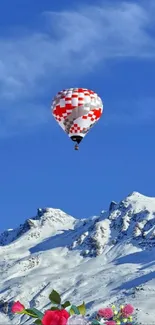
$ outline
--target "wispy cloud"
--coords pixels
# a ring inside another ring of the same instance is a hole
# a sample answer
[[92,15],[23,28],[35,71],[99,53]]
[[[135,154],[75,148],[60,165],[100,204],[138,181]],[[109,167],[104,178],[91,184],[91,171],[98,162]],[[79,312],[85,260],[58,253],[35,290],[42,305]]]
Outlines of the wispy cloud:
[[69,11],[53,12],[46,12],[42,14],[44,22],[40,30],[23,32],[23,36],[12,36],[0,39],[0,118],[2,122],[4,133],[11,129],[15,131],[20,120],[20,127],[42,123],[48,120],[48,114],[44,105],[39,105],[34,104],[34,100],[44,97],[46,93],[51,89],[51,95],[53,95],[52,90],[55,86],[61,84],[61,79],[65,77],[68,81],[75,83],[76,79],[81,77],[96,67],[100,63],[110,59],[126,57],[147,58],[155,59],[155,44],[153,35],[151,31],[155,14],[155,8],[153,5],[149,7],[135,3],[120,2],[113,5],[103,3],[99,6],[86,6]]

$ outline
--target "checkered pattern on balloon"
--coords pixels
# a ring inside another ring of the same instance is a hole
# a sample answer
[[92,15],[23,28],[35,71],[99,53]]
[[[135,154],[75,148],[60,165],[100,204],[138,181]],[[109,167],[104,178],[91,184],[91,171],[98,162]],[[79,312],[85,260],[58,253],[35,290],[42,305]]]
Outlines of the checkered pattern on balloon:
[[79,136],[84,137],[93,125],[98,121],[102,114],[103,110],[103,106],[102,102],[100,98],[96,93],[91,90],[86,89],[82,88],[72,88],[60,91],[55,97],[52,104],[52,113],[57,122],[68,135],[70,137],[75,136]]

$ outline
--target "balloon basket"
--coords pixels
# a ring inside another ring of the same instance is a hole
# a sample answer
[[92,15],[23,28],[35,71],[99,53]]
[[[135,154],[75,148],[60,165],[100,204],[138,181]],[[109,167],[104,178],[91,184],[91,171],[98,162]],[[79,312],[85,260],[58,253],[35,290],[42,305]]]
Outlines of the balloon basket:
[[79,146],[76,144],[74,148],[75,150],[79,150]]

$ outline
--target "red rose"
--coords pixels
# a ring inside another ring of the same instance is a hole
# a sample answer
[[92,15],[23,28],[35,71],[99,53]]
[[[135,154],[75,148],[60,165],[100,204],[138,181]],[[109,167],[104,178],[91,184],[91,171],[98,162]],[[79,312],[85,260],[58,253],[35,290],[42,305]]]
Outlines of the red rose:
[[128,304],[127,305],[123,307],[121,311],[123,316],[124,317],[128,317],[133,313],[134,309],[134,307],[132,305]]
[[13,304],[11,310],[13,313],[17,313],[23,311],[25,308],[24,304],[23,306],[18,300],[17,302],[13,302],[15,303]]
[[65,310],[47,310],[44,315],[42,319],[42,324],[45,325],[66,325],[67,321],[70,316],[70,314]]
[[112,308],[106,307],[108,308],[103,308],[98,311],[98,315],[105,318],[105,319],[109,319],[113,317],[114,314]]

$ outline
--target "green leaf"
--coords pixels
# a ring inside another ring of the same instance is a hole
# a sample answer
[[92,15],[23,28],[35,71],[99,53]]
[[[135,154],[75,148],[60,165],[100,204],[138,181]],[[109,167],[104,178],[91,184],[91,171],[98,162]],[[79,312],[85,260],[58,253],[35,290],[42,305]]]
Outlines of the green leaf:
[[28,310],[28,311],[33,314],[29,316],[33,317],[38,318],[41,320],[42,320],[42,319],[44,315],[44,314],[35,308],[33,308]]
[[75,314],[79,315],[80,313],[78,309],[75,305],[72,305],[70,311],[71,316],[72,315]]
[[61,305],[64,309],[65,308],[71,306],[71,303],[68,301],[65,302],[65,303]]
[[61,310],[57,307],[51,307],[50,310]]
[[78,306],[77,307],[80,313],[80,314],[85,315],[86,313],[86,311],[85,302],[82,302],[84,303]]
[[59,294],[60,293],[58,293],[54,290],[50,293],[49,297],[50,301],[54,304],[58,304],[58,306],[61,302],[61,298]]
[[34,323],[34,324],[41,325],[42,325],[42,324],[41,320],[37,319]]
[[42,320],[42,319],[44,315],[43,313],[39,311],[35,308],[32,308],[33,312],[35,312],[39,319]]
[[70,314],[70,315],[74,315],[75,313],[73,309],[71,307],[69,311],[66,309]]
[[23,309],[23,314],[25,314],[33,318],[38,318],[37,314],[31,309],[25,309],[24,311]]
[[93,325],[100,325],[102,323],[98,322],[100,321],[94,320],[90,323]]

